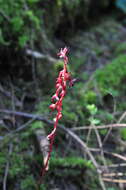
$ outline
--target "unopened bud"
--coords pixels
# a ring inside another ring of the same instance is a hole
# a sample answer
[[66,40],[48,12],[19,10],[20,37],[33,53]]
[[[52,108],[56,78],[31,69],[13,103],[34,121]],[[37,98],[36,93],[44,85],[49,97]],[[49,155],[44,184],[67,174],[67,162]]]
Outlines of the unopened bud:
[[53,94],[51,101],[52,99],[52,102],[60,100],[59,99],[59,98],[56,94],[54,96]]
[[55,104],[51,104],[49,107],[52,111],[56,108],[56,105]]
[[59,121],[62,117],[62,115],[61,111],[58,115],[58,119]]

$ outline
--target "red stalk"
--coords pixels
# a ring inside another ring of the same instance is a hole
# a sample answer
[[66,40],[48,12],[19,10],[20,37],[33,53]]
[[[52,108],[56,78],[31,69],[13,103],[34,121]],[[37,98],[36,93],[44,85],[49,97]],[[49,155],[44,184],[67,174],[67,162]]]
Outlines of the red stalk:
[[66,54],[68,51],[69,50],[65,47],[63,50],[62,48],[58,54],[58,55],[61,59],[62,57],[64,62],[63,70],[60,71],[58,77],[56,81],[56,92],[52,97],[52,104],[49,106],[52,111],[56,110],[57,112],[56,117],[54,119],[54,127],[51,133],[47,136],[48,140],[50,140],[49,150],[47,159],[43,169],[42,170],[41,176],[43,177],[45,173],[48,169],[49,159],[50,159],[53,145],[56,133],[58,122],[62,117],[62,102],[66,94],[67,82],[68,80],[69,82],[69,86],[73,86],[73,83],[77,80],[75,79],[71,80],[71,75],[67,70],[68,58]]

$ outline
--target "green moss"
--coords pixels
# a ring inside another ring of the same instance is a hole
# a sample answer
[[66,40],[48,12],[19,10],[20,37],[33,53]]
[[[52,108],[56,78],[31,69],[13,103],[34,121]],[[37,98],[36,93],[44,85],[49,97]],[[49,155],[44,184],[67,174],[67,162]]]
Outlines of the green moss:
[[110,63],[109,63],[102,69],[97,70],[95,74],[95,80],[97,83],[99,90],[104,94],[106,94],[108,92],[112,93],[114,95],[118,95],[120,90],[122,86],[122,82],[126,77],[126,55],[121,55],[116,58]]
[[71,100],[71,96],[67,96],[64,98],[63,105],[63,109],[62,113],[63,111],[63,116],[62,121],[73,121],[71,122],[76,121],[77,121],[77,113],[76,115],[77,102],[74,98],[72,99]]
[[[14,1],[8,0],[5,2],[2,0],[0,1],[0,5],[2,10],[2,15],[7,15],[5,19],[4,16],[0,20],[1,29],[0,42],[2,45],[6,45],[8,41],[8,45],[14,45],[16,49],[18,47],[23,47],[27,44],[26,43],[30,41],[31,27],[34,27],[34,30],[38,33],[39,30],[40,32],[40,27],[42,23],[40,17],[41,15],[42,17],[42,11],[41,14],[38,10],[37,5],[38,0],[28,0],[27,3],[28,9],[24,9],[25,4],[24,1],[20,0],[19,1],[13,0]],[[36,42],[36,34],[32,33],[32,37]],[[6,42],[4,42],[4,39],[6,39]],[[34,3],[34,7],[33,5]]]
[[32,123],[31,126],[30,130],[33,134],[33,130],[34,131],[37,129],[43,128],[44,127],[43,122],[39,121],[36,121]]
[[58,61],[54,64],[54,69],[56,73],[60,71],[61,70],[62,70],[64,63],[64,62],[60,60]]
[[122,42],[124,43],[120,43],[116,46],[115,53],[118,54],[126,52],[126,42]]
[[50,97],[46,96],[46,97],[43,101],[39,102],[40,103],[36,105],[36,114],[46,114],[44,113],[49,114],[49,106],[51,102],[51,95]]
[[58,158],[52,157],[50,163],[51,168],[60,167],[72,167],[70,168],[74,167],[78,167],[81,168],[85,167],[89,168],[93,168],[93,165],[89,159],[89,161],[81,158],[75,157]]
[[28,173],[26,172],[28,168],[28,166],[24,161],[23,157],[21,156],[19,156],[21,155],[17,153],[13,153],[10,160],[11,160],[10,165],[9,173],[11,178],[13,178],[17,176],[18,174],[20,176],[21,175],[25,172]]
[[8,153],[4,152],[0,152],[0,169],[1,167],[0,171],[0,175],[2,175],[4,173],[5,165],[7,161],[6,158],[6,154]]
[[32,175],[27,176],[25,179],[24,178],[21,182],[21,190],[34,190],[36,186],[36,182]]

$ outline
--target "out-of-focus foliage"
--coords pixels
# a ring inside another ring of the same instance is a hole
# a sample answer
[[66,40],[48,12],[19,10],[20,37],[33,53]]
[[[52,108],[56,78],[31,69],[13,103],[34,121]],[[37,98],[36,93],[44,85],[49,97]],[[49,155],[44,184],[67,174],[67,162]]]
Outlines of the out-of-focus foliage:
[[0,0],[0,44],[5,45],[16,45],[20,47],[24,47],[31,40],[36,42],[40,36],[40,32],[46,31],[47,35],[52,36],[55,32],[61,34],[71,32],[76,29],[78,24],[79,27],[88,22],[91,7],[95,10],[105,8],[110,4],[110,1],[104,1],[100,2],[100,1],[95,4],[91,1],[87,0],[74,0],[70,1],[64,0],[56,0],[52,1],[50,0],[46,1],[46,0],[42,1],[38,0],[9,0],[3,1],[5,0]]
[[[0,43],[4,45],[7,45],[16,44],[21,47],[24,47],[31,37],[31,32],[32,30],[35,31],[40,30],[40,25],[41,27],[42,22],[40,19],[40,15],[42,15],[42,11],[37,11],[37,2],[38,4],[39,0],[21,0],[17,1],[15,0],[11,0],[3,1],[5,0],[0,0]],[[35,40],[36,37],[35,34],[32,37]]]
[[[118,95],[120,93],[120,89],[123,88],[121,84],[126,75],[126,63],[125,65],[126,60],[126,56],[124,55],[120,55],[120,56],[116,58],[112,61],[113,62],[109,64],[104,67],[105,68],[97,71],[96,72],[96,76],[95,76],[97,81],[98,87],[101,91],[107,93],[107,92],[111,92],[114,95]],[[116,72],[116,76],[115,74]]]
[[116,3],[115,3],[117,7],[123,11],[125,14],[126,12],[126,0],[116,0]]

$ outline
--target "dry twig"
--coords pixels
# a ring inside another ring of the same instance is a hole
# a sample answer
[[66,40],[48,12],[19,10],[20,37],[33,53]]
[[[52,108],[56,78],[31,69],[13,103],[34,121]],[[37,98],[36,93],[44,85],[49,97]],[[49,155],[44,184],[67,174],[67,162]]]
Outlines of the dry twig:
[[8,157],[8,161],[7,161],[4,175],[3,182],[3,190],[6,190],[7,188],[6,189],[7,185],[7,179],[9,168],[9,158],[12,152],[13,147],[12,142],[10,145],[9,143],[9,148]]
[[[97,129],[101,129],[114,128],[119,128],[117,127],[121,128],[125,128],[126,127],[126,123],[115,123],[117,124],[112,124],[104,125],[96,126]],[[92,129],[95,127],[89,126],[84,126],[80,127],[76,127],[72,128],[72,131],[85,130]]]
[[107,178],[103,178],[102,177],[103,181],[117,183],[126,183],[126,180],[124,179],[115,179]]

